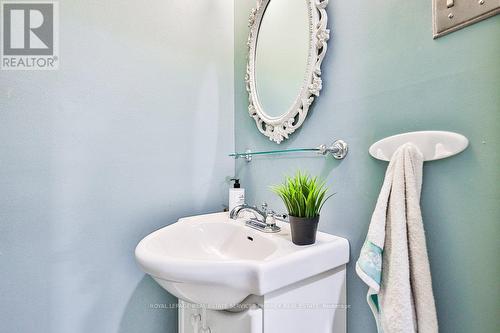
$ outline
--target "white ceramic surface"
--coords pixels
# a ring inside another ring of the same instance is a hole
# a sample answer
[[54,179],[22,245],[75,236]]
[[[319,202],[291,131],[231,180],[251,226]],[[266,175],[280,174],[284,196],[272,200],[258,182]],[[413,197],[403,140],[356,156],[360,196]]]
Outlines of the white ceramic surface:
[[324,233],[318,232],[316,244],[308,246],[297,246],[292,243],[288,223],[280,223],[282,231],[275,234],[266,234],[244,226],[244,219],[231,220],[226,212],[212,214],[181,218],[178,222],[158,230],[145,237],[138,245],[135,251],[136,259],[143,270],[154,278],[158,283],[175,296],[192,303],[203,304],[220,309],[227,308],[239,303],[250,295],[263,295],[294,283],[338,267],[349,261],[349,245],[346,239]]
[[468,144],[468,139],[464,136],[458,133],[443,131],[419,131],[400,134],[388,137],[380,140],[373,144],[369,149],[369,153],[375,158],[380,160],[389,161],[397,148],[406,143],[412,143],[420,150],[424,157],[424,161],[431,161],[446,158],[458,154],[467,148]]

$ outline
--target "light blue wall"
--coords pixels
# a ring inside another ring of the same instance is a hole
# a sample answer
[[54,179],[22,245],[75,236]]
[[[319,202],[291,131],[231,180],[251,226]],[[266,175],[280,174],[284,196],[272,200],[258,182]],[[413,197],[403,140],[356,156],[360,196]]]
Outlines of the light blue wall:
[[233,149],[233,7],[223,0],[187,2],[180,0],[127,1],[60,1],[61,66],[58,72],[0,72],[0,333],[48,332],[55,333],[98,332],[102,333],[177,332],[176,311],[150,309],[149,304],[176,303],[175,299],[142,273],[135,263],[133,252],[138,241],[147,234],[186,215],[218,211],[227,203],[227,188],[224,177],[234,174],[234,162],[224,155]]
[[[223,156],[233,149],[233,131],[238,149],[277,147],[258,133],[246,110],[247,98],[243,83],[247,16],[254,0],[235,2],[235,129],[233,130],[233,83],[232,4],[225,0],[188,2],[177,0],[138,2],[112,0],[104,2],[61,1],[61,69],[56,72],[0,72],[0,332],[176,332],[176,311],[150,309],[149,305],[176,301],[136,268],[132,249],[144,235],[183,216],[219,210],[227,200],[225,177],[233,173],[234,163]],[[283,174],[301,168],[324,176],[337,194],[325,208],[320,229],[349,238],[352,248],[352,261],[357,257],[386,165],[368,157],[367,146],[381,137],[409,130],[440,129],[459,131],[471,139],[471,147],[460,156],[426,165],[422,204],[442,332],[494,332],[500,325],[497,253],[500,215],[499,171],[500,113],[500,17],[493,18],[435,41],[431,39],[430,2],[331,2],[328,9],[333,36],[324,66],[324,90],[303,128],[281,147],[312,146],[338,137],[348,141],[352,151],[344,162],[308,157],[257,158],[249,165],[239,162],[235,165],[247,190],[248,202],[267,201],[274,207],[283,208],[266,187],[280,181]],[[374,327],[364,300],[365,290],[349,266],[349,333],[374,332]]]
[[[290,157],[256,158],[249,164],[239,160],[236,167],[250,203],[266,201],[274,208],[283,209],[283,205],[268,189],[268,185],[280,182],[283,175],[300,168],[325,177],[336,195],[325,207],[320,224],[321,230],[348,238],[352,248],[348,273],[349,333],[376,332],[365,300],[366,288],[354,274],[353,263],[358,256],[387,164],[370,158],[367,149],[375,140],[404,131],[441,129],[461,132],[470,139],[471,145],[462,155],[425,165],[422,205],[441,333],[496,332],[499,326],[500,292],[498,285],[500,244],[497,239],[500,232],[500,155],[498,151],[500,134],[500,15],[437,40],[431,38],[431,1],[330,1],[328,9],[332,37],[323,68],[323,90],[304,126],[280,147],[309,147],[341,138],[348,142],[351,150],[346,160],[339,162],[319,157]],[[235,136],[237,149],[272,149],[278,147],[258,132],[247,111],[247,97],[244,82],[248,14],[256,1],[246,0],[235,3]]]

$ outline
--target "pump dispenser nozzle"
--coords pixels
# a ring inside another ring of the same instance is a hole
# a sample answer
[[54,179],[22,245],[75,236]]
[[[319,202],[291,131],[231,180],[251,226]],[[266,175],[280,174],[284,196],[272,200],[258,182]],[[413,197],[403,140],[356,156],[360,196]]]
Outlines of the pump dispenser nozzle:
[[239,181],[241,181],[237,178],[233,178],[230,180],[235,182],[233,186],[233,188],[240,188],[241,186]]

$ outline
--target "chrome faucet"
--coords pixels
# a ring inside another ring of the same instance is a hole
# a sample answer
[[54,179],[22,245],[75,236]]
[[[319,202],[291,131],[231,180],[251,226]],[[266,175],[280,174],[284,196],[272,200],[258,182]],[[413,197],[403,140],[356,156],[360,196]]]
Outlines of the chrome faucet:
[[231,219],[237,219],[240,213],[246,211],[251,213],[255,216],[249,219],[244,223],[248,226],[257,230],[268,233],[274,233],[278,232],[282,229],[276,225],[276,219],[286,221],[286,215],[280,215],[276,214],[273,210],[269,210],[267,203],[263,203],[260,210],[255,206],[250,206],[245,204],[237,206],[233,209],[231,211],[229,215]]

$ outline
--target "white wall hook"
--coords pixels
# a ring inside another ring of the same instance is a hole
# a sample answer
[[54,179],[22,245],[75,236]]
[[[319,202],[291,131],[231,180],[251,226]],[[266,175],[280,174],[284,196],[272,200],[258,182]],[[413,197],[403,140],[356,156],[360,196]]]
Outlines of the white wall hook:
[[406,143],[411,143],[418,147],[424,157],[424,161],[431,161],[446,158],[458,154],[467,148],[468,144],[468,139],[464,136],[458,133],[443,131],[418,131],[399,134],[382,139],[373,144],[369,149],[369,153],[375,158],[380,160],[389,161],[397,148]]

